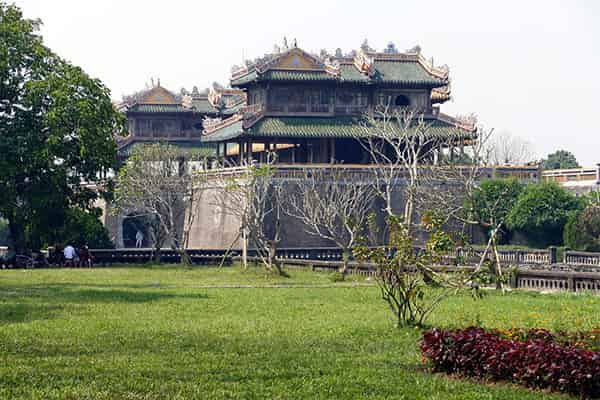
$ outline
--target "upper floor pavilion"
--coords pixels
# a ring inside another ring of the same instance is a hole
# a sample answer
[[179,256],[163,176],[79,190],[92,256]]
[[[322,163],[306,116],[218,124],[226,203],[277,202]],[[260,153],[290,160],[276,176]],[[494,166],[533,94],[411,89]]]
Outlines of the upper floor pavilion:
[[315,56],[294,45],[233,70],[230,83],[233,88],[241,90],[246,94],[247,104],[232,115],[207,119],[204,124],[202,142],[216,144],[217,157],[229,165],[239,165],[245,162],[265,160],[267,152],[275,153],[278,163],[322,164],[327,163],[368,164],[372,161],[361,142],[381,128],[380,123],[385,114],[394,115],[409,110],[419,117],[419,126],[415,123],[414,129],[427,129],[427,134],[441,139],[430,142],[451,155],[469,145],[478,136],[473,122],[442,114],[438,107],[452,97],[448,67],[436,67],[422,56],[418,47],[403,53],[378,53],[360,49],[345,57]]

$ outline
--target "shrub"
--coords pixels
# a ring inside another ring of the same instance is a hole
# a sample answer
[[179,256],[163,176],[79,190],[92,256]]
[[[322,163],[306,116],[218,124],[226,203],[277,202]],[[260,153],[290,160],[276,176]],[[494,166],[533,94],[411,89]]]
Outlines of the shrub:
[[565,245],[573,249],[585,251],[600,251],[600,207],[596,204],[588,204],[585,209],[580,212],[571,214],[565,227],[563,236]]
[[479,187],[475,189],[472,197],[466,206],[471,212],[474,218],[479,224],[485,228],[495,227],[499,223],[505,220],[517,201],[524,187],[524,185],[515,179],[490,179],[482,182]]
[[563,237],[563,229],[571,213],[582,208],[582,202],[565,189],[552,182],[546,182],[528,185],[519,197],[515,205],[507,216],[507,224],[510,229],[521,231],[527,235],[531,243],[539,246],[554,245],[560,245]]
[[538,338],[523,341],[504,339],[481,328],[472,327],[463,330],[449,331],[434,329],[424,333],[421,349],[425,358],[433,363],[435,370],[497,380],[507,380],[517,382],[533,388],[548,388],[589,397],[600,397],[600,353],[585,350],[572,346],[563,346],[553,341],[552,336],[543,331]]

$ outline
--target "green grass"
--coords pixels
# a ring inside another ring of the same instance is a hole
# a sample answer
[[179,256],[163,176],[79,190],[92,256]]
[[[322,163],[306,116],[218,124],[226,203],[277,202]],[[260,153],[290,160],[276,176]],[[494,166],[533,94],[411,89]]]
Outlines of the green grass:
[[[512,385],[481,383],[429,373],[418,350],[420,331],[413,329],[396,329],[388,311],[379,298],[377,288],[361,282],[332,283],[327,275],[291,270],[289,278],[275,278],[257,269],[243,272],[236,268],[217,268],[139,267],[83,270],[48,270],[0,271],[0,399],[510,399],[567,398],[556,394],[529,391]],[[487,327],[538,326],[553,329],[587,329],[600,325],[600,298],[574,295],[547,295],[519,292],[503,296],[493,293],[478,302],[467,296],[450,299],[429,320],[435,326],[452,327],[481,324]],[[254,285],[261,288],[208,288],[204,286]]]

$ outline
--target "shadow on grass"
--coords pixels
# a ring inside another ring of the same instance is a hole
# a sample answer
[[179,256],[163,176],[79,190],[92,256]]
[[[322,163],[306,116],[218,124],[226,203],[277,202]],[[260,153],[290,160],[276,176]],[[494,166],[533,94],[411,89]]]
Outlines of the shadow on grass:
[[18,302],[22,299],[37,302],[41,304],[50,304],[55,303],[59,304],[70,303],[80,304],[95,303],[141,303],[172,299],[191,299],[195,300],[209,298],[205,293],[188,293],[182,294],[165,291],[159,288],[151,291],[149,286],[143,286],[147,290],[142,290],[135,287],[120,287],[116,288],[108,287],[104,288],[100,287],[88,288],[79,285],[65,284],[53,284],[48,286],[32,285],[4,286],[0,285],[0,301],[4,301],[10,304],[12,301]]
[[0,325],[7,323],[24,323],[39,320],[52,319],[65,308],[57,305],[35,305],[23,303],[15,303],[13,304],[0,304]]

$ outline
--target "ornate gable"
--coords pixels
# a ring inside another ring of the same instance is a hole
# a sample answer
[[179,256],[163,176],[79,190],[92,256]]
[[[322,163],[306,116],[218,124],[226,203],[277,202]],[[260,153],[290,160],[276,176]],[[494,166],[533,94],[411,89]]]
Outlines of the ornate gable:
[[317,70],[321,71],[324,70],[324,65],[317,59],[308,53],[298,48],[293,48],[274,60],[268,67],[268,69],[291,70]]
[[179,104],[179,103],[174,95],[166,89],[160,86],[155,86],[142,96],[142,98],[136,103],[141,104]]

